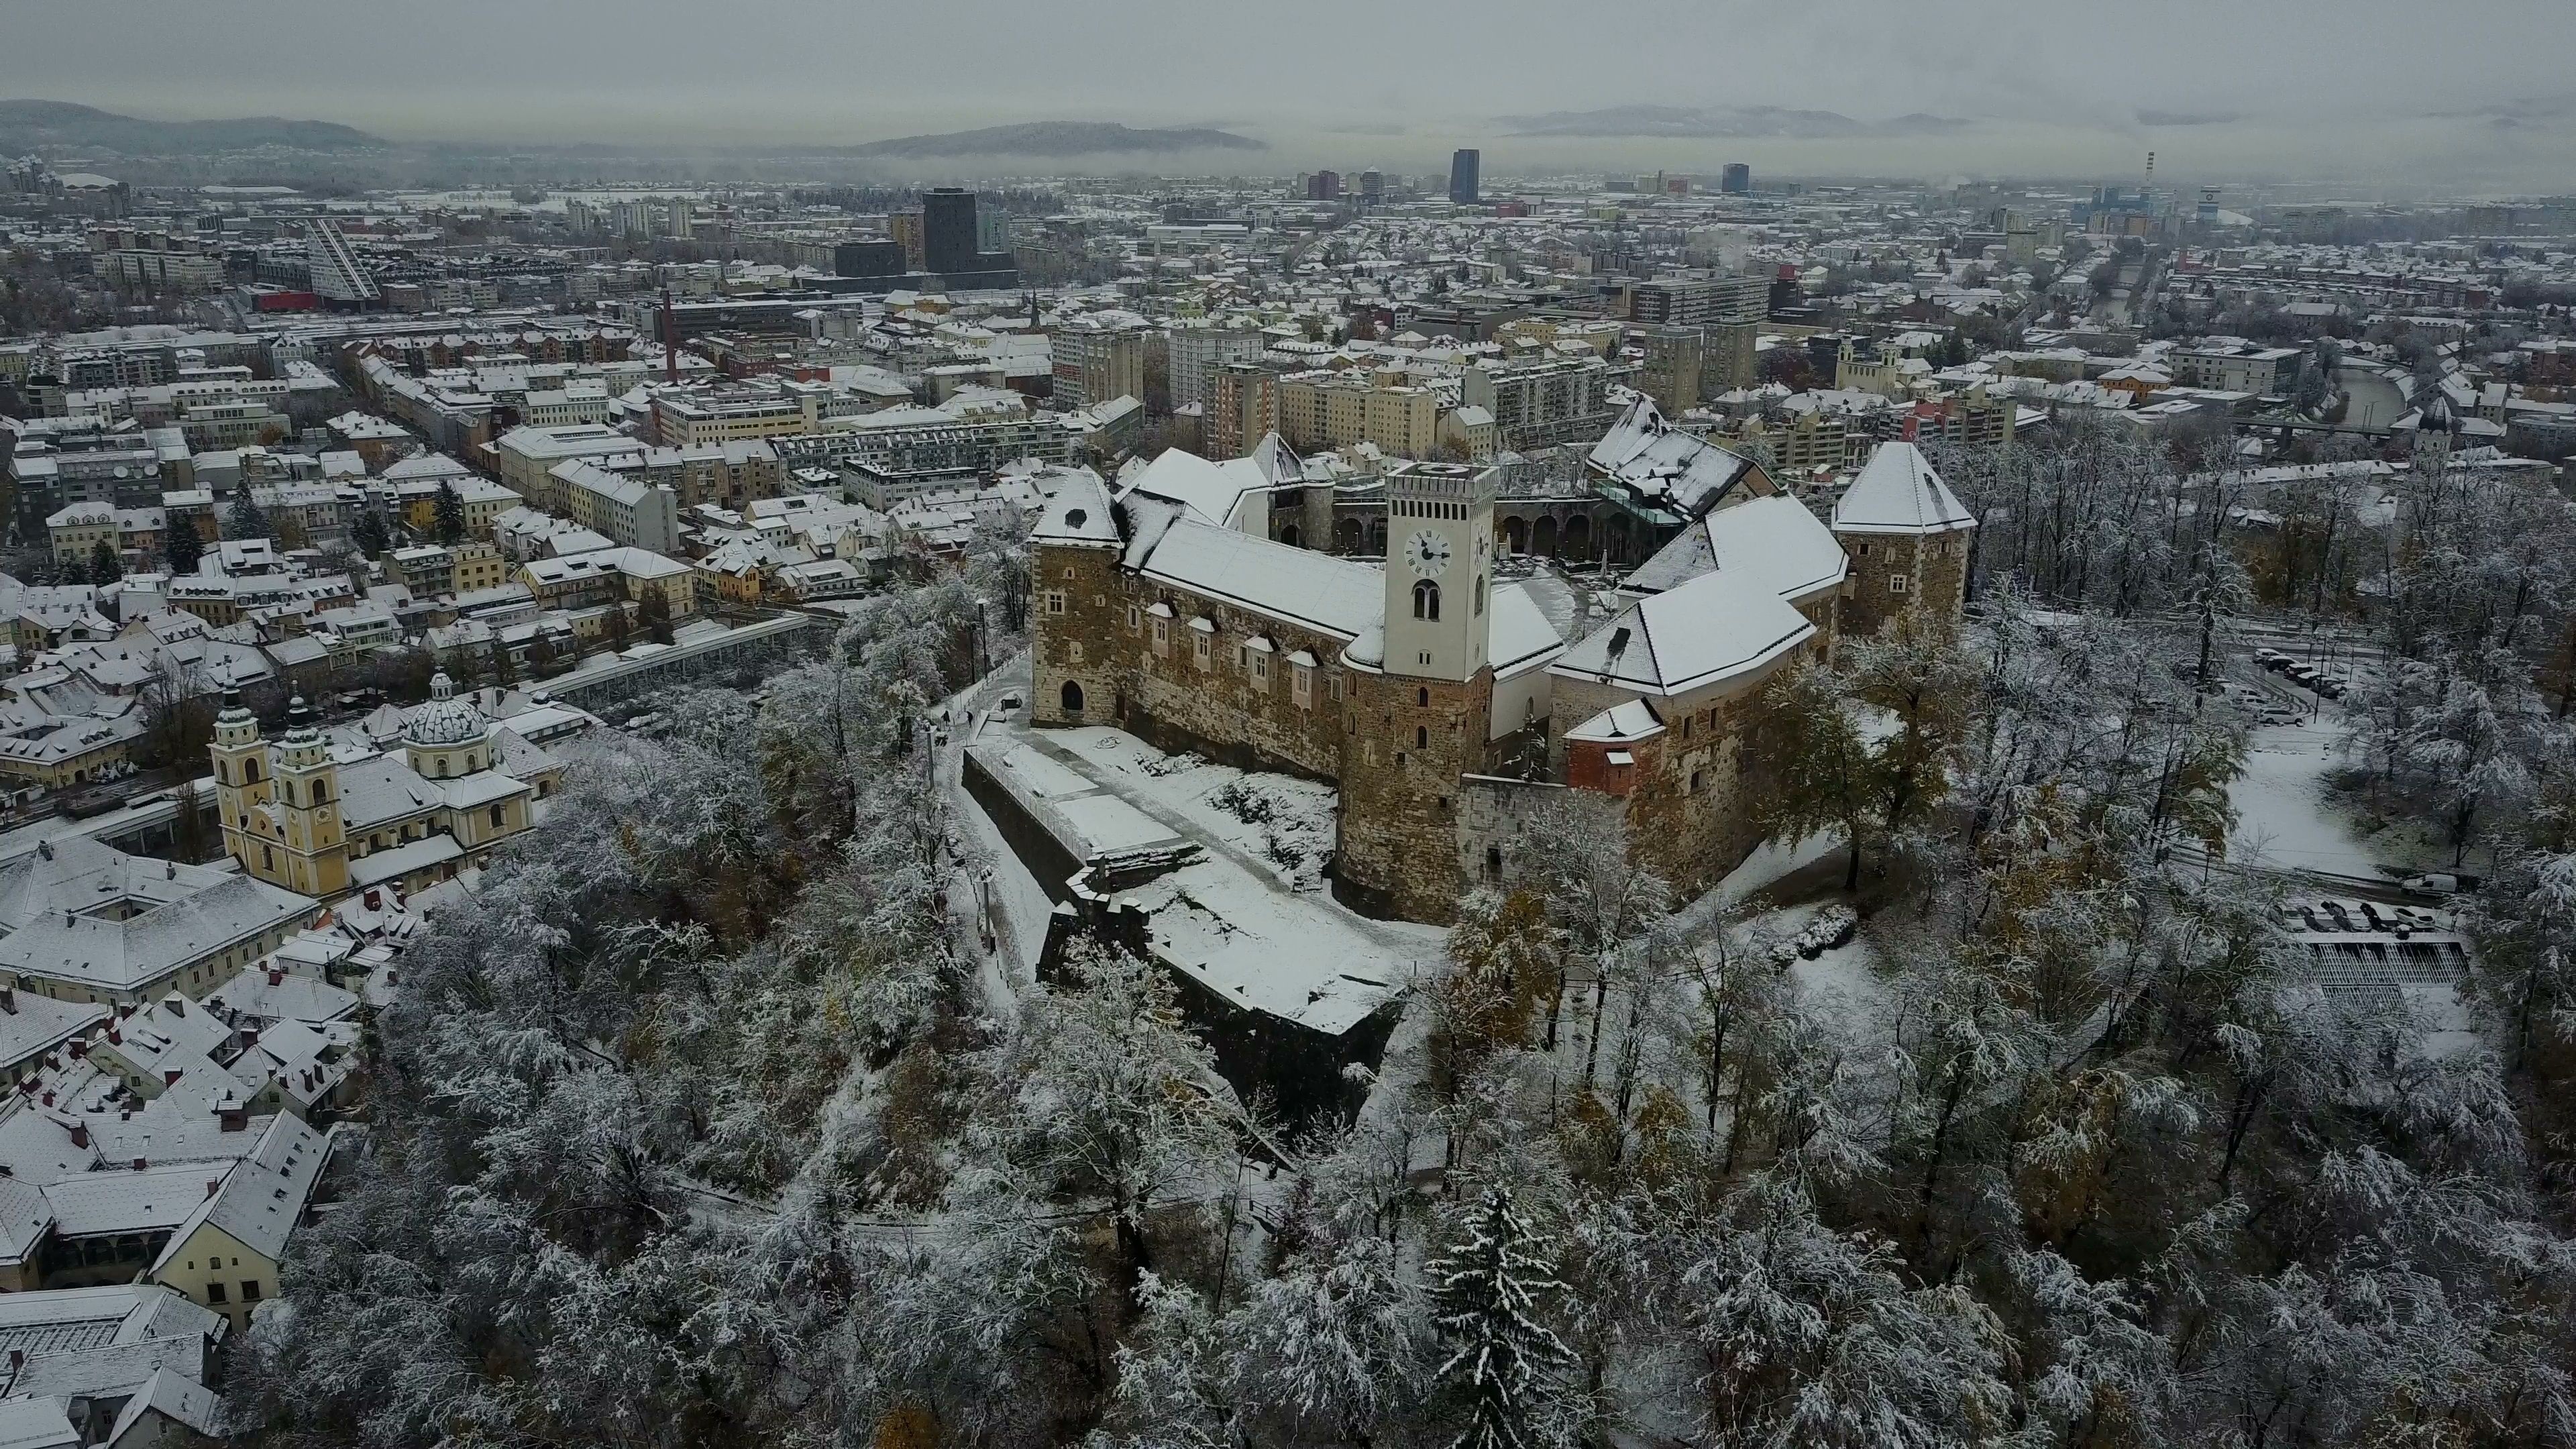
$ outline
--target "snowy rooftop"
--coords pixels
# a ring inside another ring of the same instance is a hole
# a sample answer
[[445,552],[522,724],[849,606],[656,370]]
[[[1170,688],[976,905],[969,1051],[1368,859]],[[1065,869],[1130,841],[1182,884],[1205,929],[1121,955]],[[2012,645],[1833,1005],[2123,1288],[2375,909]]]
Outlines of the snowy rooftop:
[[1835,505],[1833,527],[1840,532],[1915,534],[1974,528],[1977,521],[1936,472],[1916,445],[1898,440],[1881,445]]
[[1560,677],[1610,683],[1651,695],[1673,696],[1747,675],[1782,657],[1814,634],[1814,625],[1770,589],[1735,571],[1720,569],[1631,605],[1606,625],[1568,648],[1549,672]]
[[1203,523],[1186,516],[1173,520],[1138,558],[1131,547],[1129,562],[1146,575],[1292,623],[1303,624],[1350,640],[1383,620],[1384,577],[1378,568]]
[[1772,590],[1785,600],[1795,601],[1817,591],[1839,586],[1848,573],[1849,559],[1833,535],[1801,502],[1785,495],[1770,495],[1715,509],[1679,534],[1623,581],[1622,591],[1633,595],[1664,592],[1714,570],[1732,570]]
[[1690,518],[1712,506],[1755,468],[1751,460],[1669,425],[1651,401],[1641,397],[1622,415],[1587,457],[1591,467],[1628,488],[1641,503],[1671,512],[1677,518]]

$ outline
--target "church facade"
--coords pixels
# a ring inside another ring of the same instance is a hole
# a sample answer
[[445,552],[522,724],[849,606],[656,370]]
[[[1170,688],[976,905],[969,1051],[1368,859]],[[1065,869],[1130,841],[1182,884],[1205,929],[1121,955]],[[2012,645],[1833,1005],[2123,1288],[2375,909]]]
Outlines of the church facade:
[[550,790],[561,769],[548,754],[457,696],[444,672],[433,677],[431,700],[404,713],[400,737],[390,748],[352,747],[323,733],[298,698],[280,740],[264,741],[257,718],[235,700],[218,715],[211,749],[225,849],[249,876],[327,902],[381,887],[408,894],[448,879],[487,858],[496,844],[534,824],[534,801]]
[[[1086,473],[1066,474],[1043,509],[1032,535],[1032,721],[1041,726],[1113,725],[1167,749],[1334,782],[1340,788],[1335,894],[1361,913],[1445,923],[1469,888],[1506,878],[1515,830],[1534,807],[1565,792],[1620,818],[1630,846],[1684,892],[1706,889],[1754,848],[1741,737],[1753,695],[1792,658],[1830,654],[1857,570],[1852,546],[1745,459],[1668,426],[1641,401],[1594,453],[1600,488],[1620,508],[1682,528],[1621,585],[1622,611],[1569,642],[1523,584],[1497,575],[1515,541],[1497,531],[1494,470],[1464,463],[1405,463],[1385,475],[1387,558],[1376,564],[1276,542],[1200,458],[1169,452],[1116,491]],[[1878,563],[1894,558],[1891,533],[1868,538]]]

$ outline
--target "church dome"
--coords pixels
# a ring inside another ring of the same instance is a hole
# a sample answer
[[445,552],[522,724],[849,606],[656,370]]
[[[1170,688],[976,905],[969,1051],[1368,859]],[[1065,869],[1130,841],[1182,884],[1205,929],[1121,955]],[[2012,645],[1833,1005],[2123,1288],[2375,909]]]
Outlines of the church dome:
[[411,712],[405,734],[409,744],[421,746],[451,746],[480,739],[485,731],[485,722],[479,711],[467,702],[453,697],[453,682],[442,670],[434,675],[431,685],[431,699]]

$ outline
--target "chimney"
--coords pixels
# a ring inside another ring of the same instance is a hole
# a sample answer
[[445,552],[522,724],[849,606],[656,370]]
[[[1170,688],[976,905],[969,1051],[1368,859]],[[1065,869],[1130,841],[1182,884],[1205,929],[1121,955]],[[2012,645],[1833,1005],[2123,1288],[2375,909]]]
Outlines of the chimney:
[[269,985],[273,987],[281,985],[285,974],[283,970],[272,966],[267,972],[267,980]]
[[49,1107],[54,1106],[56,1094],[54,1090],[48,1089],[41,1094],[41,1105]]
[[89,1134],[85,1122],[75,1122],[69,1129],[72,1144],[76,1147],[87,1147],[89,1143]]
[[54,851],[50,840],[41,840],[38,845],[38,850],[40,857],[46,860],[54,859]]
[[209,1199],[216,1195],[220,1185],[220,1179],[208,1179],[205,1185],[206,1195]]
[[111,1019],[107,1027],[107,1039],[112,1044],[122,1044],[120,1021]]
[[14,997],[14,985],[0,984],[0,1012],[15,1014],[17,1010]]
[[183,1075],[182,1069],[164,1069],[165,1086],[173,1086],[177,1084]]
[[241,1046],[246,1051],[255,1047],[259,1039],[260,1032],[258,1027],[254,1026],[240,1028],[239,1034]]
[[85,1059],[87,1050],[87,1041],[83,1039],[77,1039],[70,1043],[69,1051],[72,1059],[77,1061]]

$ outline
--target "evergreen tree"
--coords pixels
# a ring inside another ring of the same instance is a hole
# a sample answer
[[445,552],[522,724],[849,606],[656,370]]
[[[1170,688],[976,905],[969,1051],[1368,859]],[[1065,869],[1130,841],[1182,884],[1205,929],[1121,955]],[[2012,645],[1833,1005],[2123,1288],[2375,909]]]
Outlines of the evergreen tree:
[[351,529],[351,540],[363,554],[371,560],[380,556],[391,544],[390,533],[382,517],[373,508],[361,510]]
[[610,649],[614,651],[623,651],[629,644],[631,637],[630,623],[622,602],[611,603],[604,621],[604,633]]
[[103,539],[95,544],[91,553],[89,568],[90,580],[93,584],[102,586],[118,582],[122,575],[121,558],[115,546]]
[[553,673],[558,663],[558,652],[551,638],[541,630],[532,639],[528,652],[528,666],[532,677],[541,680]]
[[245,486],[236,493],[235,500],[227,514],[225,524],[225,537],[232,540],[244,540],[270,537],[272,532],[268,518]]
[[203,552],[203,541],[190,518],[173,518],[168,521],[164,541],[164,556],[170,573],[175,576],[193,575],[197,572]]
[[674,642],[671,609],[667,595],[659,586],[643,589],[638,605],[637,618],[653,642],[667,645]]
[[506,689],[517,681],[516,667],[512,655],[503,638],[496,632],[491,642],[491,672],[495,685]]
[[1454,1350],[1436,1378],[1462,1392],[1469,1402],[1470,1425],[1455,1442],[1457,1449],[1522,1449],[1531,1442],[1532,1419],[1548,1390],[1552,1371],[1571,1361],[1573,1355],[1556,1334],[1533,1317],[1540,1295],[1562,1291],[1539,1251],[1542,1242],[1516,1210],[1506,1188],[1488,1187],[1468,1220],[1466,1237],[1452,1252],[1424,1266],[1437,1329]]
[[441,481],[435,501],[433,526],[436,541],[442,545],[453,545],[463,540],[466,534],[466,520],[461,498],[449,482]]

